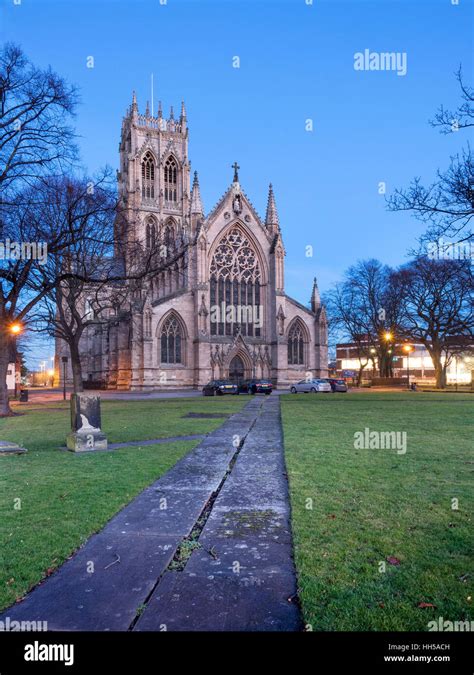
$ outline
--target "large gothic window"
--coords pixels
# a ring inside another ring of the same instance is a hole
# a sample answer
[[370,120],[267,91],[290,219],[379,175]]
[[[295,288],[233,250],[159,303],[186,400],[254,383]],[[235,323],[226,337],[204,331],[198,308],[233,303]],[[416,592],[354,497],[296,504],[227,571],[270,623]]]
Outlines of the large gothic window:
[[300,365],[304,364],[304,338],[303,329],[299,321],[296,321],[290,328],[288,336],[288,365]]
[[263,314],[261,303],[261,271],[256,252],[242,231],[237,227],[233,227],[220,242],[215,251],[210,266],[210,301],[211,307],[217,307],[218,311],[211,315],[211,335],[235,335],[240,327],[242,335],[260,337]]
[[176,316],[172,315],[166,319],[161,329],[161,333],[160,337],[161,343],[161,364],[177,364],[182,363],[182,351],[183,337],[181,325]]
[[155,164],[153,157],[150,152],[147,152],[143,158],[141,166],[142,176],[142,198],[147,199],[154,199]]
[[177,202],[177,196],[178,192],[177,187],[177,183],[178,169],[176,161],[173,157],[169,157],[166,162],[164,168],[164,197],[166,202]]

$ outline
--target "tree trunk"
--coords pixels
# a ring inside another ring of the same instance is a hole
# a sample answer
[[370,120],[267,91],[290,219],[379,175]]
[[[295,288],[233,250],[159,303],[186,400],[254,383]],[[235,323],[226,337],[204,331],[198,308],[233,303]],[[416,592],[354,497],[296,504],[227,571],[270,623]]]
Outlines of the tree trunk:
[[391,353],[390,355],[386,351],[382,351],[380,355],[380,362],[379,369],[380,377],[388,378],[393,376]]
[[0,417],[11,415],[12,411],[10,407],[9,402],[7,383],[7,374],[11,351],[11,344],[8,337],[0,334]]
[[360,387],[361,385],[362,378],[363,372],[366,367],[368,362],[366,364],[362,365],[361,361],[360,363],[360,366],[358,374],[357,382],[357,386]]
[[446,389],[446,367],[442,365],[441,356],[441,352],[433,349],[430,353],[431,358],[433,362],[435,370],[436,383],[436,387],[442,389]]
[[78,345],[75,341],[69,345],[70,349],[71,362],[73,377],[73,389],[74,393],[79,393],[83,392],[83,388],[82,369],[79,350]]

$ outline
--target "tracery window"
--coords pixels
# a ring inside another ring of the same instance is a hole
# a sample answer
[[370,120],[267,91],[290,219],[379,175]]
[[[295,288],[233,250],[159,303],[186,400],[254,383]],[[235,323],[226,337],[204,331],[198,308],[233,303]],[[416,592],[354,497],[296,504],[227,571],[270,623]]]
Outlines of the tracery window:
[[172,315],[166,319],[161,329],[161,333],[160,337],[161,341],[161,363],[166,364],[173,364],[182,363],[182,350],[183,336],[181,326],[176,316]]
[[288,336],[288,365],[300,365],[304,364],[304,336],[303,329],[299,321],[296,321],[291,327]]
[[146,227],[146,246],[147,250],[153,250],[156,246],[156,225],[154,219],[150,218],[147,222]]
[[170,219],[166,224],[164,230],[163,242],[165,247],[166,255],[170,255],[175,248],[175,228],[174,221]]
[[164,170],[164,197],[166,202],[177,202],[177,181],[178,169],[176,161],[173,157],[169,157],[165,163]]
[[142,198],[147,199],[154,199],[155,164],[152,154],[148,151],[143,158],[141,166],[142,178]]
[[263,318],[261,303],[261,271],[256,252],[242,231],[237,227],[233,227],[220,242],[215,251],[210,266],[210,305],[219,309],[215,314],[218,320],[214,320],[211,312],[211,335],[235,335],[240,327],[241,335],[260,337]]

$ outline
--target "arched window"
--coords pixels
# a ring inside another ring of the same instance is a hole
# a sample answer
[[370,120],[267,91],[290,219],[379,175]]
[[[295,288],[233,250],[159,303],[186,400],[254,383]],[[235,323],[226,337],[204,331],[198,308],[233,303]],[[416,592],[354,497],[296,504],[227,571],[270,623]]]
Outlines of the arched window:
[[181,326],[176,316],[172,315],[165,320],[161,329],[160,339],[161,341],[161,363],[166,364],[175,364],[182,363],[182,350],[183,336]]
[[164,230],[164,234],[163,241],[166,251],[166,255],[170,255],[170,254],[175,248],[175,225],[173,220],[169,219],[166,224]]
[[165,163],[164,170],[164,194],[165,202],[177,202],[177,194],[178,196],[177,183],[178,169],[176,161],[173,157],[169,157]]
[[[211,335],[235,335],[240,327],[241,335],[260,337],[263,317],[263,310],[261,304],[261,271],[257,255],[252,245],[239,227],[233,227],[220,241],[213,256],[210,268]],[[225,306],[225,315],[221,310]],[[211,311],[214,306],[218,311]]]
[[146,246],[147,250],[153,250],[156,246],[156,226],[155,222],[153,218],[149,218],[146,225]]
[[147,199],[154,199],[155,164],[153,157],[150,152],[147,152],[143,158],[141,166],[142,178],[142,198]]
[[296,321],[290,328],[288,336],[288,365],[300,365],[304,364],[304,335],[302,326],[300,321]]

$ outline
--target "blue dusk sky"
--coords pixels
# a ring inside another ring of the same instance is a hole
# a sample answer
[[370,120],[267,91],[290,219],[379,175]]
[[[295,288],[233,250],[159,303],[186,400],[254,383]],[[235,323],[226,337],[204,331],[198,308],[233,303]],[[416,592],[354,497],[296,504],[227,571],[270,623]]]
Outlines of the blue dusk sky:
[[[387,194],[418,176],[429,184],[467,140],[465,132],[444,136],[428,125],[440,104],[455,108],[460,100],[454,73],[461,63],[468,82],[473,80],[473,0],[391,0],[213,0],[0,0],[1,39],[20,43],[34,64],[51,67],[80,88],[81,100],[76,119],[83,164],[89,173],[107,164],[118,168],[118,144],[122,117],[135,89],[141,111],[150,97],[150,73],[154,73],[155,103],[161,98],[166,115],[171,104],[178,114],[182,98],[186,103],[190,133],[189,153],[193,170],[198,169],[205,210],[209,212],[232,182],[232,162],[239,161],[241,186],[263,218],[265,212],[269,181],[273,183],[286,250],[286,292],[301,302],[309,301],[313,275],[317,277],[322,292],[340,279],[345,269],[359,259],[374,257],[394,266],[404,262],[424,227],[408,214],[387,212],[378,184],[385,181]],[[373,52],[398,52],[406,55],[406,75],[394,71],[362,71],[354,69],[354,55],[367,49]],[[86,67],[89,56],[94,58],[94,68]],[[313,247],[313,257],[306,256],[308,245]],[[241,67],[232,67],[238,55]]]

